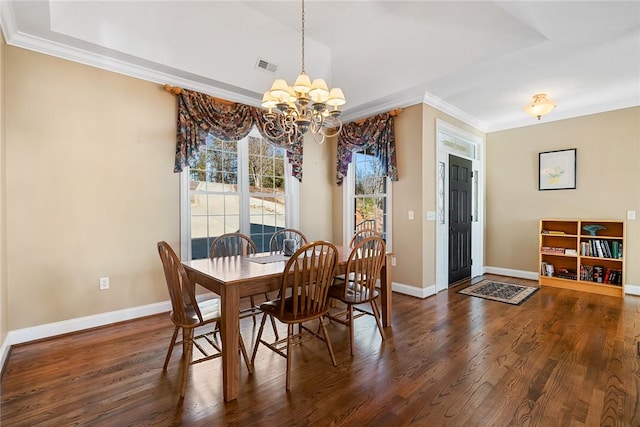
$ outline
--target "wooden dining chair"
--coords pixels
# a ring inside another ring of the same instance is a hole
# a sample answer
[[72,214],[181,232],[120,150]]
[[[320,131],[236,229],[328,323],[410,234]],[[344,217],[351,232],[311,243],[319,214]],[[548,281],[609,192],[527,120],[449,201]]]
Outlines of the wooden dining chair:
[[[349,328],[351,355],[354,355],[354,319],[366,314],[373,315],[383,341],[384,335],[376,300],[380,296],[376,286],[380,277],[381,270],[386,254],[386,246],[384,240],[378,236],[372,236],[359,241],[352,249],[348,259],[344,276],[335,278],[334,283],[329,290],[329,297],[346,304],[346,310],[337,314],[328,313],[329,319],[345,325]],[[355,306],[368,303],[371,305],[372,313]],[[354,310],[359,313],[354,316]]]
[[[257,253],[257,246],[250,237],[242,233],[225,233],[215,238],[210,246],[209,257],[212,258],[242,255],[248,255]],[[249,296],[250,303],[250,307],[240,310],[240,318],[252,317],[255,326],[256,322],[256,316],[261,312],[255,301],[255,295]],[[275,337],[279,340],[279,337],[275,321],[271,321]],[[263,293],[266,302],[270,299],[268,293]]]
[[[296,251],[288,261],[283,272],[279,299],[262,303],[260,309],[264,312],[251,359],[253,364],[260,344],[264,345],[276,353],[286,358],[286,390],[290,390],[291,360],[291,351],[292,347],[315,337],[319,338],[326,343],[333,366],[337,366],[330,340],[323,319],[328,310],[328,290],[332,283],[337,261],[337,248],[329,242],[317,241],[303,246]],[[270,343],[262,339],[262,334],[267,317],[274,318],[287,325],[287,337],[283,339]],[[319,320],[318,332],[313,331],[305,327],[303,323],[311,320]],[[296,324],[300,326],[297,333],[293,332]]]
[[271,252],[283,252],[285,239],[291,239],[295,240],[296,244],[296,249],[304,245],[308,244],[308,240],[304,234],[300,231],[295,229],[289,228],[285,228],[277,231],[273,234],[270,240],[269,246]]
[[374,219],[365,219],[367,220],[362,220],[362,221],[355,225],[355,230],[356,232],[364,229],[371,229],[376,230],[376,220]]
[[349,245],[352,249],[358,243],[362,240],[371,237],[382,237],[382,235],[373,228],[363,228],[356,231],[352,237],[350,241]]
[[[182,377],[180,393],[180,399],[184,399],[186,388],[189,366],[198,363],[213,359],[221,356],[221,346],[214,338],[215,332],[215,326],[221,317],[220,302],[219,298],[212,298],[199,302],[195,299],[195,286],[190,280],[180,260],[168,243],[162,241],[157,244],[158,251],[162,262],[172,307],[170,318],[174,325],[174,330],[162,370],[166,371],[175,345],[182,344],[183,350],[182,365]],[[250,364],[242,336],[239,336],[239,346],[248,369],[251,374],[253,369]],[[195,329],[212,324],[210,332],[195,335]],[[202,356],[192,360],[194,345]],[[180,330],[182,330],[182,341],[176,342],[177,337]]]

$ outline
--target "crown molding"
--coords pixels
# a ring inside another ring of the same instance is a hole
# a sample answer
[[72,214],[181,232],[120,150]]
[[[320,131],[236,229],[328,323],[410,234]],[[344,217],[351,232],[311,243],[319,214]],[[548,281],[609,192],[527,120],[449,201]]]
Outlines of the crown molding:
[[426,91],[422,102],[447,114],[478,130],[486,133],[489,127],[488,124],[475,118],[475,117],[452,105]]
[[341,120],[345,123],[369,117],[399,108],[405,108],[422,102],[422,96],[419,94],[410,94],[402,93],[378,100],[374,103],[370,103],[347,110],[341,117]]
[[[66,60],[155,83],[177,86],[201,92],[232,101],[254,106],[260,106],[259,94],[237,88],[224,89],[221,83],[195,74],[181,72],[153,62],[145,61],[148,65],[134,64],[130,62],[102,54],[93,53],[82,49],[70,47],[57,42],[26,34],[16,31],[11,8],[6,6],[5,2],[0,2],[2,20],[1,24],[6,44]],[[166,72],[151,68],[167,68]]]

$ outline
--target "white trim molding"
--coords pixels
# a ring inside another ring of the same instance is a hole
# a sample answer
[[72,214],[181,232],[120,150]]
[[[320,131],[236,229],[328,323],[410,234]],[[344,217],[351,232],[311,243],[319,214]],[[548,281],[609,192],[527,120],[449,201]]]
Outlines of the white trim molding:
[[392,291],[397,292],[402,294],[419,298],[423,299],[436,294],[436,290],[435,285],[431,285],[426,287],[420,288],[413,286],[395,282],[392,282]]
[[130,320],[161,313],[169,312],[171,309],[170,301],[166,301],[147,305],[82,317],[10,331],[8,335],[9,344],[13,345],[53,337],[58,335],[70,333]]
[[493,274],[533,280],[538,280],[539,276],[537,272],[526,271],[520,270],[510,269],[497,267],[485,266],[484,271],[485,274]]
[[630,295],[640,296],[640,285],[625,284],[624,287],[624,293]]

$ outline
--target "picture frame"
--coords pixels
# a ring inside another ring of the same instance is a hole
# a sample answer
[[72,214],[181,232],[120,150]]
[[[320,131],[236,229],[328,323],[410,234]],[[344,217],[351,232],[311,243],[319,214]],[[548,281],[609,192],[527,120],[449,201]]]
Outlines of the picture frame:
[[577,157],[577,148],[567,149],[543,152],[539,152],[539,191],[550,190],[576,189]]

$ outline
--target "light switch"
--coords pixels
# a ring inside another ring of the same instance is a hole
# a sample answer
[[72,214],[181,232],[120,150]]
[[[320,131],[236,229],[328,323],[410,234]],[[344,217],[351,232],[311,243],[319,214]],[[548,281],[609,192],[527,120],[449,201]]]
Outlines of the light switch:
[[414,220],[414,211],[408,211],[408,220]]
[[636,220],[636,211],[632,210],[628,210],[630,211],[627,211],[627,220]]

